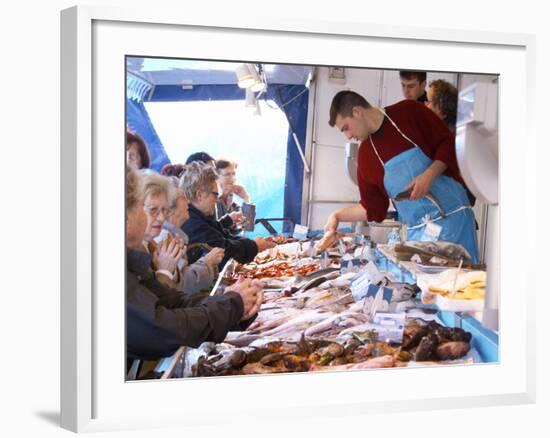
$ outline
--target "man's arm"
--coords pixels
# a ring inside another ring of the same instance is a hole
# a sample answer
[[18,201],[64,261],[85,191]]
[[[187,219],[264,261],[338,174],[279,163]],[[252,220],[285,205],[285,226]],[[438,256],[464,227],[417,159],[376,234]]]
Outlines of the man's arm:
[[340,222],[350,222],[367,221],[367,215],[366,211],[359,202],[358,204],[338,210],[332,213],[329,217],[325,226],[325,232],[336,232],[337,229]]

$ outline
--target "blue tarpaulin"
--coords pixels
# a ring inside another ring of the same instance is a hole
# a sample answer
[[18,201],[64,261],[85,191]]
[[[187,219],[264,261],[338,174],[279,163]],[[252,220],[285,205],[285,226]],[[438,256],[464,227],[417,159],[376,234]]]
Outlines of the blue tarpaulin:
[[[134,76],[129,75],[128,88],[132,83],[132,90],[128,89],[127,110],[127,120],[128,128],[142,136],[148,145],[152,161],[151,168],[159,171],[163,165],[170,162],[168,157],[143,104],[143,100],[155,102],[235,100],[245,100],[245,91],[235,84],[213,85],[194,85],[192,89],[184,89],[180,86],[172,85],[158,85],[151,87],[146,86],[146,82],[139,84]],[[304,166],[292,135],[293,129],[304,152],[305,146],[309,90],[303,85],[269,84],[267,91],[260,98],[275,101],[280,108],[285,111],[290,126],[287,144],[287,151],[284,200],[284,216],[290,218],[295,224],[301,222],[301,211],[302,189]]]

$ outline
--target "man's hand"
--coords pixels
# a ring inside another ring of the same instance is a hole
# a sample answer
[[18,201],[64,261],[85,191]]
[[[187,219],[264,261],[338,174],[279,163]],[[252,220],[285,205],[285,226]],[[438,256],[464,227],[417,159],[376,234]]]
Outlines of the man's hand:
[[272,248],[276,246],[276,243],[272,241],[269,241],[260,237],[256,237],[255,240],[256,244],[258,248],[258,253],[259,253],[267,249]]
[[321,252],[332,246],[337,240],[338,235],[336,231],[326,231],[324,235],[315,245],[315,249],[317,252]]
[[264,283],[258,280],[243,279],[232,285],[228,290],[236,293],[240,295],[244,305],[243,315],[241,321],[249,319],[257,313],[263,301],[263,293]]
[[424,172],[413,179],[405,188],[407,190],[412,189],[409,199],[414,200],[420,199],[428,194],[431,188],[432,182],[448,168],[442,161],[435,160]]
[[335,233],[338,227],[339,223],[336,213],[331,213],[328,218],[326,223],[324,227],[325,234],[328,233],[333,232]]

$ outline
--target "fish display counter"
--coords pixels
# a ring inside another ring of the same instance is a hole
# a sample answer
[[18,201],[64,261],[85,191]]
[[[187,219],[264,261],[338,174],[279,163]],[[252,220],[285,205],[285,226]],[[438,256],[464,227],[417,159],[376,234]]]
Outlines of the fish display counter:
[[[244,332],[229,332],[223,343],[204,342],[198,349],[182,348],[171,362],[169,378],[301,372],[312,372],[460,364],[466,365],[498,360],[498,336],[484,328],[467,313],[443,310],[424,297],[425,278],[436,277],[446,270],[458,268],[447,266],[427,272],[419,260],[398,260],[403,248],[379,244],[374,257],[369,244],[362,236],[348,235],[338,240],[333,247],[321,253],[315,252],[315,241],[283,243],[258,255],[252,263],[242,265],[232,260],[225,265],[211,294],[220,294],[241,277],[260,279],[265,282],[264,301],[256,319]],[[453,294],[463,294],[468,286],[462,280]],[[474,285],[479,290],[482,284],[479,277]],[[474,268],[465,266],[462,270]]]

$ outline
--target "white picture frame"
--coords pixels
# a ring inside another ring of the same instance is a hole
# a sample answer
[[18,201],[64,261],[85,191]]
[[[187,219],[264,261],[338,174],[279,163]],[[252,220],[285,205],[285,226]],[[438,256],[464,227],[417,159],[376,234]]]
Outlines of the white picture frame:
[[[534,403],[535,375],[533,282],[518,279],[529,278],[530,266],[511,257],[526,242],[515,242],[509,231],[514,229],[513,207],[534,213],[535,174],[527,171],[526,159],[512,146],[523,138],[523,154],[534,156],[535,142],[528,128],[534,106],[534,90],[528,87],[534,74],[534,37],[527,35],[372,25],[296,20],[291,22],[275,18],[234,19],[229,22],[222,16],[204,16],[182,11],[120,9],[107,7],[79,6],[62,11],[61,52],[62,105],[61,218],[61,318],[61,426],[77,432],[150,427],[187,426],[204,422],[229,423],[237,411],[242,419],[262,420],[275,410],[286,418],[313,417],[412,410],[411,400],[419,401],[413,409],[433,409]],[[321,65],[326,54],[332,54],[329,64],[393,68],[388,52],[420,47],[427,55],[420,60],[408,51],[400,51],[399,67],[429,70],[464,71],[501,74],[500,112],[501,228],[501,360],[499,364],[462,367],[297,375],[201,379],[166,382],[124,382],[124,234],[124,153],[108,155],[124,141],[124,102],[118,98],[124,94],[124,64],[120,54],[220,59],[220,41],[227,59],[269,57],[269,61]],[[354,53],[369,47],[370,61],[352,61]],[[300,386],[294,397],[282,405],[283,389]],[[164,406],[150,404],[145,411],[134,400],[154,400],[160,396]],[[241,410],[252,390],[256,401],[244,414]],[[248,49],[229,44],[247,41],[252,34],[254,42]],[[517,170],[513,185],[505,180],[513,164]],[[276,41],[284,53],[260,45]],[[341,388],[364,389],[342,394]],[[506,201],[519,198],[515,206]],[[204,394],[217,394],[215,401]],[[186,45],[177,42],[182,34]],[[210,404],[207,412],[199,407]]]

